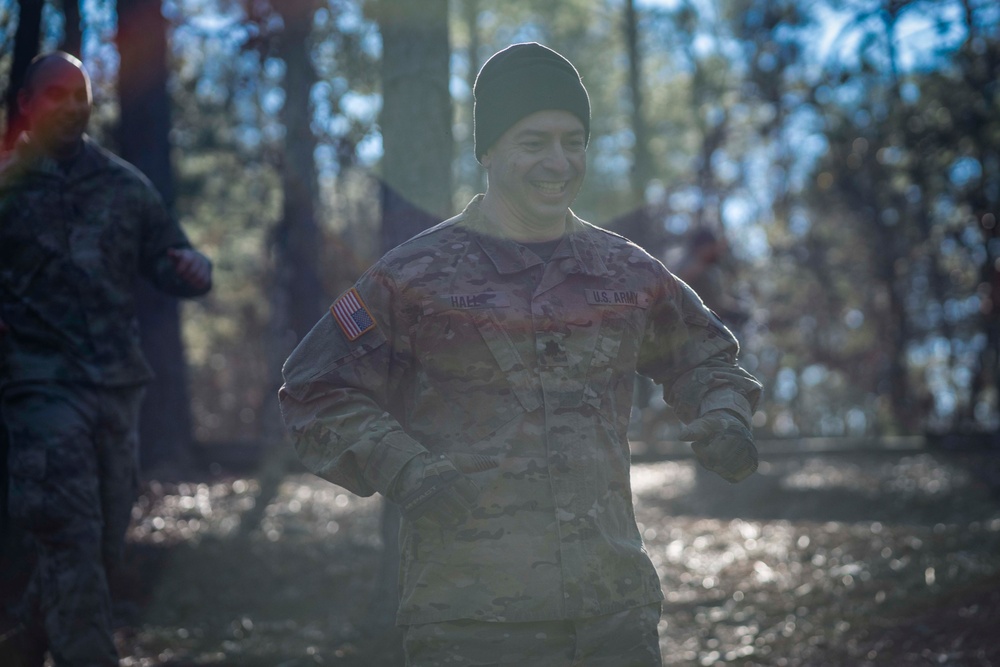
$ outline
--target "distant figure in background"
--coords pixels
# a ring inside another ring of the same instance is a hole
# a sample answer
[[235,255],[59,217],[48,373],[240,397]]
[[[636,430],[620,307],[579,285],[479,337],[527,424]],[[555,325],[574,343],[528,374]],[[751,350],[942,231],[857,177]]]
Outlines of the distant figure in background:
[[[683,252],[673,272],[688,284],[729,329],[736,331],[748,320],[747,314],[731,293],[723,267],[728,245],[711,229],[702,227],[695,230],[684,245]],[[697,503],[722,504],[730,505],[739,491],[712,474],[699,464],[695,469]]]
[[9,437],[9,516],[31,534],[38,556],[20,612],[23,625],[0,641],[0,665],[39,667],[45,641],[56,667],[111,667],[119,664],[114,640],[108,573],[120,558],[137,486],[137,422],[144,386],[152,374],[141,353],[133,299],[134,281],[141,275],[163,291],[181,297],[201,296],[211,288],[211,261],[192,248],[182,229],[170,216],[156,190],[138,170],[97,145],[85,134],[92,108],[91,82],[79,59],[57,51],[37,57],[30,65],[17,102],[30,127],[0,164],[0,406]]
[[676,267],[672,268],[673,272],[693,289],[708,307],[713,310],[730,329],[737,329],[749,318],[725,284],[726,278],[722,266],[727,250],[726,244],[714,231],[703,227],[694,231],[686,243]]

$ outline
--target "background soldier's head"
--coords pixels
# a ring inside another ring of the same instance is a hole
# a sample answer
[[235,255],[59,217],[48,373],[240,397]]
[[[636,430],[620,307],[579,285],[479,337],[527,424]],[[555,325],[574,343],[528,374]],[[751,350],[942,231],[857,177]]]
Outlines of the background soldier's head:
[[26,71],[24,84],[18,96],[20,110],[28,122],[32,144],[57,158],[69,158],[78,151],[91,114],[92,96],[90,79],[81,62],[71,55],[61,52],[53,52],[36,57]]

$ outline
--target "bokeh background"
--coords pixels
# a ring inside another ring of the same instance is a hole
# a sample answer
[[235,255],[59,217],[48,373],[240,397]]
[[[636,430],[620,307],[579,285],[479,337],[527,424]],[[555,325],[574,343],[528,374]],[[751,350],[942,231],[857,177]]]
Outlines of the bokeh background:
[[[22,127],[12,101],[28,61],[37,52],[61,47],[80,56],[92,75],[96,97],[91,134],[147,173],[199,247],[214,259],[217,285],[209,296],[181,304],[138,284],[147,352],[159,374],[143,414],[143,455],[147,485],[131,541],[154,550],[186,541],[201,545],[203,495],[250,498],[229,516],[244,536],[269,544],[268,514],[322,495],[307,478],[294,477],[306,496],[286,487],[296,471],[276,407],[281,362],[336,296],[385,249],[461,209],[485,184],[472,152],[471,89],[477,69],[490,54],[515,41],[539,40],[568,56],[582,73],[594,106],[588,173],[575,213],[637,241],[695,287],[741,340],[742,362],[767,388],[753,424],[768,466],[746,492],[717,488],[697,474],[673,438],[677,422],[656,389],[637,383],[633,433],[638,471],[654,470],[687,501],[639,504],[662,509],[648,538],[654,545],[673,515],[712,517],[711,540],[758,541],[781,521],[817,522],[829,503],[878,507],[899,488],[976,500],[936,519],[933,502],[895,505],[891,515],[844,511],[844,533],[888,537],[887,522],[953,527],[960,533],[976,522],[996,542],[1000,386],[1000,5],[987,0],[298,0],[0,0],[0,80],[6,99],[0,115],[8,147]],[[951,591],[939,566],[914,569],[913,588],[931,596]],[[692,661],[752,659],[730,651],[746,632],[721,647],[695,646]],[[985,554],[952,582],[966,586],[1000,570]],[[686,532],[664,543],[660,565],[689,558]],[[384,545],[375,519],[348,540],[380,553]],[[844,492],[809,504],[787,490],[810,485]],[[184,529],[153,538],[170,527],[169,497],[183,509]],[[329,487],[331,508],[372,508]],[[794,523],[782,541],[802,551],[821,538],[797,535]],[[792,619],[773,631],[807,644]],[[855,577],[824,555],[816,570]],[[224,664],[253,664],[219,649]],[[937,541],[943,558],[963,548]],[[754,517],[745,529],[734,506]],[[876,556],[853,556],[870,569]]]

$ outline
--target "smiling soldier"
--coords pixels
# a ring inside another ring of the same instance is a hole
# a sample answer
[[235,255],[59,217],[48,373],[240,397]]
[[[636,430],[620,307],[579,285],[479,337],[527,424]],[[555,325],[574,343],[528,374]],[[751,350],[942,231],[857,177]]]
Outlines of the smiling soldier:
[[341,296],[285,363],[281,405],[301,458],[315,473],[360,495],[382,494],[402,508],[401,600],[398,612],[409,665],[660,665],[657,631],[662,596],[658,577],[643,547],[633,513],[627,432],[636,370],[663,385],[666,399],[686,422],[700,462],[733,482],[754,472],[758,460],[748,426],[761,386],[735,363],[738,347],[730,333],[691,290],[640,248],[621,237],[582,221],[569,208],[583,184],[590,133],[590,101],[577,69],[561,55],[537,43],[521,43],[497,52],[481,69],[475,85],[475,155],[488,174],[488,189],[459,214],[390,251]]

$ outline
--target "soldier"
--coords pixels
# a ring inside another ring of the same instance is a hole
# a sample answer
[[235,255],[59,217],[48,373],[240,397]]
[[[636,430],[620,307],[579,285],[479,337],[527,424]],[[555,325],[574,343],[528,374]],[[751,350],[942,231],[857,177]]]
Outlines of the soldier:
[[17,101],[30,127],[0,169],[0,405],[9,436],[10,515],[33,536],[38,556],[21,612],[24,620],[21,632],[10,635],[0,650],[0,663],[30,664],[25,654],[44,632],[55,666],[118,666],[107,573],[122,555],[125,533],[137,487],[137,422],[143,387],[152,374],[140,350],[133,298],[134,279],[140,274],[166,293],[187,297],[204,294],[211,288],[211,264],[205,256],[192,249],[182,229],[172,220],[151,183],[138,171],[85,136],[92,105],[90,80],[79,59],[58,51],[33,60]]
[[390,251],[341,296],[286,361],[280,401],[300,457],[313,472],[359,495],[381,494],[401,507],[401,598],[397,616],[409,665],[660,665],[657,629],[663,593],[636,526],[631,497],[627,431],[636,369],[663,385],[666,399],[689,425],[687,433],[701,462],[734,483],[756,470],[757,456],[748,426],[761,386],[736,364],[736,340],[690,290],[643,250],[619,236],[584,222],[568,209],[584,179],[590,130],[590,99],[575,67],[561,55],[537,43],[522,43],[497,52],[481,69],[474,87],[475,155],[488,173],[488,187],[463,212]]
[[737,329],[748,320],[748,315],[738,301],[726,289],[726,277],[723,266],[727,251],[727,246],[724,240],[707,228],[697,228],[689,238],[684,247],[682,256],[672,272],[693,288],[706,305],[710,308],[732,329]]

